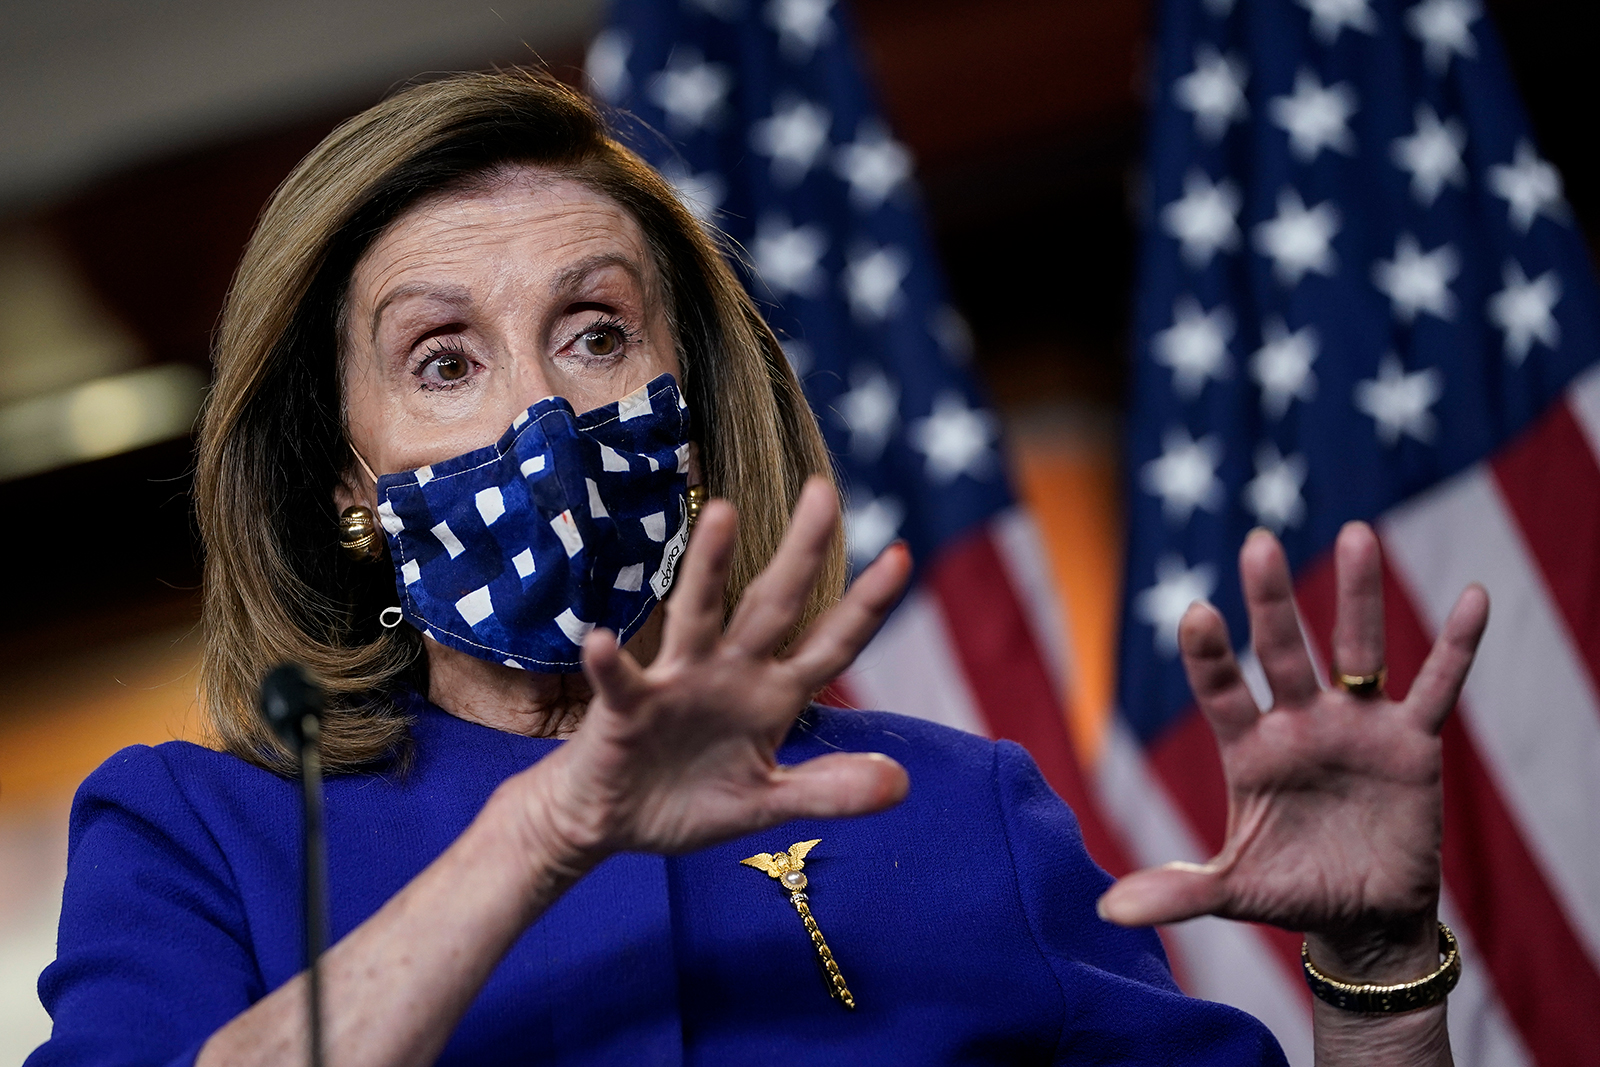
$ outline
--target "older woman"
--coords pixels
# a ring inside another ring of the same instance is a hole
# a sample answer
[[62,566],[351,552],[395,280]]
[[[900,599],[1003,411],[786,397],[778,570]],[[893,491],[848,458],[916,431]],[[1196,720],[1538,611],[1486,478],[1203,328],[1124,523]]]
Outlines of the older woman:
[[[1307,929],[1310,965],[1338,978],[1398,988],[1315,1007],[1319,1063],[1448,1063],[1438,936],[1439,725],[1453,703],[1487,614],[1481,589],[1465,594],[1408,700],[1320,688],[1299,638],[1282,551],[1266,533],[1245,543],[1241,564],[1257,650],[1278,705],[1261,715],[1244,686],[1219,615],[1195,605],[1180,640],[1197,696],[1217,731],[1232,792],[1229,844],[1213,863],[1143,872],[1114,885],[1085,856],[1073,819],[1020,750],[900,717],[817,708],[809,698],[861,650],[905,585],[910,561],[893,546],[847,590],[828,458],[783,354],[711,242],[656,175],[610,138],[590,105],[548,78],[516,72],[460,77],[408,89],[343,126],[298,167],[269,204],[228,297],[201,444],[196,496],[207,549],[205,700],[222,751],[178,743],[119,753],[86,782],[75,805],[58,959],[40,980],[55,1032],[29,1063],[299,1063],[304,1051],[294,794],[284,753],[254,714],[253,692],[267,666],[286,659],[308,663],[332,696],[324,731],[334,945],[323,964],[330,1061],[344,1065],[445,1062],[715,1063],[824,1055],[837,1063],[1275,1063],[1282,1055],[1259,1024],[1230,1009],[1180,996],[1147,924],[1212,913]],[[1382,620],[1376,540],[1358,525],[1340,537],[1339,669],[1357,677],[1382,673]]]

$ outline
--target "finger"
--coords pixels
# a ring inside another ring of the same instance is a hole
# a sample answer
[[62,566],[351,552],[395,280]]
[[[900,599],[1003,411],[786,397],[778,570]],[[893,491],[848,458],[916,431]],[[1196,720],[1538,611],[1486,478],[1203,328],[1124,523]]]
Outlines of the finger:
[[1240,554],[1241,580],[1251,627],[1253,645],[1277,704],[1292,707],[1303,706],[1317,695],[1319,684],[1306,648],[1294,602],[1287,561],[1278,540],[1263,528],[1248,535]]
[[1436,734],[1455,705],[1488,620],[1489,601],[1486,589],[1474,583],[1463,591],[1446,620],[1406,699],[1421,726]]
[[767,800],[767,811],[774,823],[796,818],[831,818],[861,815],[883,810],[901,801],[909,789],[909,780],[903,766],[887,756],[876,753],[834,753],[814,758],[798,765],[779,767],[773,773],[773,784]]
[[698,658],[708,653],[723,633],[725,592],[734,552],[738,521],[735,509],[726,500],[712,499],[703,505],[667,602],[667,616],[663,631],[661,654],[663,658],[685,657]]
[[1189,607],[1179,624],[1179,646],[1184,668],[1192,690],[1220,745],[1231,741],[1257,722],[1261,712],[1250,693],[1233,651],[1224,619],[1212,605],[1197,601]]
[[1209,866],[1178,862],[1134,872],[1118,880],[1098,900],[1096,907],[1101,918],[1125,926],[1137,926],[1176,922],[1219,911],[1225,903],[1225,891],[1220,874]]
[[903,542],[897,542],[888,548],[854,581],[838,604],[831,608],[807,629],[788,661],[800,674],[808,689],[814,689],[828,682],[850,665],[861,650],[877,631],[905,588],[912,569],[911,554]]
[[727,628],[727,640],[756,658],[769,655],[786,639],[803,612],[807,600],[826,561],[828,549],[838,522],[838,495],[833,485],[824,478],[813,476],[804,485],[787,530],[773,558],[744,593]]
[[1385,663],[1383,585],[1379,542],[1371,527],[1361,522],[1349,522],[1340,530],[1335,547],[1336,579],[1336,620],[1333,633],[1333,669],[1336,674],[1363,676],[1378,674]]
[[595,629],[586,637],[582,649],[582,667],[595,695],[613,710],[626,714],[639,704],[648,692],[648,684],[636,660],[618,645],[615,634],[609,630]]

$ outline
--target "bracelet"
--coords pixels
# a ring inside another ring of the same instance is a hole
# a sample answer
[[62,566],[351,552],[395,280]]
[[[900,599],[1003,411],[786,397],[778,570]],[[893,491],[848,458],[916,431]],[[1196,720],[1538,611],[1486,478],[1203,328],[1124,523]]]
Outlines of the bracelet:
[[1311,961],[1307,943],[1303,942],[1301,955],[1304,974],[1311,991],[1321,1000],[1343,1010],[1368,1013],[1402,1013],[1438,1004],[1453,990],[1461,975],[1462,965],[1457,940],[1447,925],[1439,921],[1439,951],[1444,960],[1434,972],[1422,978],[1394,985],[1352,984],[1328,976],[1319,971]]

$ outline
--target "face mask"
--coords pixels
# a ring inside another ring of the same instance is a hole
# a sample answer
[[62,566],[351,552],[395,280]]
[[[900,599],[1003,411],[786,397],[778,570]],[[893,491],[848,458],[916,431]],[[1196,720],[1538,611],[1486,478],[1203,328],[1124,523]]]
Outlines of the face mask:
[[605,626],[626,642],[667,592],[687,538],[686,484],[689,414],[671,375],[663,375],[618,402],[577,415],[563,397],[543,399],[521,414],[497,443],[431,466],[378,478],[379,516],[388,538],[403,618],[439,643],[477,657],[524,669],[561,672],[580,669],[580,645],[591,628]]

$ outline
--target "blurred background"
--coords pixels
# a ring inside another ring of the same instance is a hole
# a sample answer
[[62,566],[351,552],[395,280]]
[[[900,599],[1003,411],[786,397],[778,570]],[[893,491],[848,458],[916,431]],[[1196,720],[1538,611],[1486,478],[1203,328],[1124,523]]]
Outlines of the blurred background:
[[[208,346],[232,269],[264,200],[296,161],[338,122],[424,72],[540,62],[575,83],[605,12],[595,0],[345,0],[326,2],[14,0],[0,8],[0,557],[7,565],[0,643],[0,1065],[18,1063],[49,1031],[33,985],[53,953],[69,801],[80,779],[120,746],[203,736],[195,696],[200,559],[190,504],[191,428],[208,380]],[[1127,398],[1141,147],[1154,13],[1146,0],[853,0],[859,44],[895,134],[908,147],[954,303],[970,326],[976,368],[1006,426],[1013,483],[1045,536],[1053,583],[1071,614],[1073,732],[1086,759],[1112,701],[1124,514],[1120,435]],[[1600,177],[1586,141],[1595,93],[1587,35],[1572,31],[1583,4],[1561,0],[1498,0],[1490,5],[1544,155],[1561,170],[1577,220],[1592,235]]]

